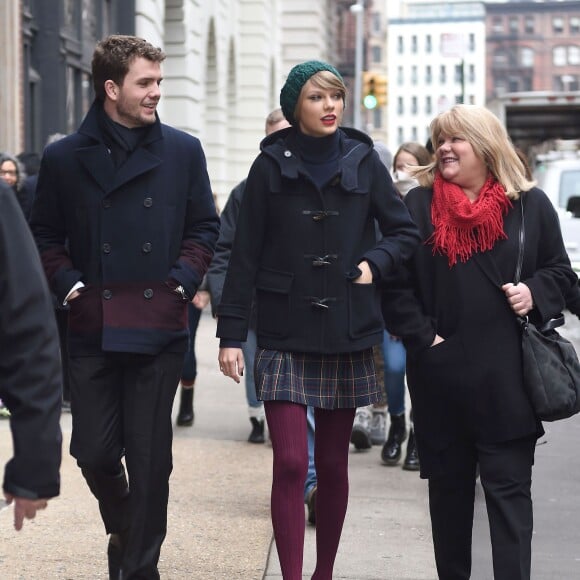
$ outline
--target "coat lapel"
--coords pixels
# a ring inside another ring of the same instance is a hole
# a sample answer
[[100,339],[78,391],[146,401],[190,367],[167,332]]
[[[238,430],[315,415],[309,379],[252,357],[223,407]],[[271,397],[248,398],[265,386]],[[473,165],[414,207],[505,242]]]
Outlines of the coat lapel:
[[127,160],[115,173],[113,177],[113,185],[112,189],[116,189],[121,187],[126,183],[147,172],[153,169],[162,163],[161,159],[146,149],[139,147],[131,154]]
[[104,192],[107,193],[111,190],[113,183],[115,171],[110,155],[106,147],[102,142],[92,146],[77,149],[76,153],[80,162]]

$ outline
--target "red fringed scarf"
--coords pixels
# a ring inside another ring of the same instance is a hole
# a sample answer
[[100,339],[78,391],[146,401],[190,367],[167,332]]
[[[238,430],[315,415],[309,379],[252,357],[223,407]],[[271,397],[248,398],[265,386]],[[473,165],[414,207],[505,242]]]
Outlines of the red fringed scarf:
[[434,179],[431,215],[435,229],[433,234],[426,242],[433,244],[433,254],[439,253],[447,255],[450,268],[460,260],[465,263],[474,252],[483,252],[491,249],[497,240],[507,238],[503,228],[503,217],[512,206],[502,185],[497,182],[493,176],[488,177],[476,200],[472,203],[460,187],[444,180],[438,172]]

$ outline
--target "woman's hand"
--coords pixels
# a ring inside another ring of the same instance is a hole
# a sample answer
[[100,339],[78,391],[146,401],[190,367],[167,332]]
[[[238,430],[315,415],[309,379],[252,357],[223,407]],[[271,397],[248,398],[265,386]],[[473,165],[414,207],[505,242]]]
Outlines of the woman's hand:
[[361,275],[352,282],[360,284],[371,284],[373,281],[373,277],[371,269],[367,261],[365,260],[358,264],[358,267],[361,271]]
[[525,284],[520,282],[519,284],[515,285],[511,283],[504,284],[501,288],[504,292],[511,308],[519,316],[525,316],[532,310],[534,306],[531,291]]
[[220,348],[218,358],[220,371],[226,376],[228,376],[233,379],[236,383],[240,383],[240,379],[243,375],[244,367],[244,357],[241,348],[235,348],[227,347],[225,348]]

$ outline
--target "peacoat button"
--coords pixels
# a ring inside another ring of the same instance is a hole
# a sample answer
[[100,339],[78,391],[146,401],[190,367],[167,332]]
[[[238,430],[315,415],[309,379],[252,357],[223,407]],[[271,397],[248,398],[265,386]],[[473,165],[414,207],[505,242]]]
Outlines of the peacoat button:
[[142,251],[145,253],[147,253],[151,252],[152,248],[152,244],[149,242],[145,242],[142,247]]
[[103,208],[107,209],[111,207],[112,206],[112,202],[110,198],[105,198],[104,200],[103,198],[102,204]]
[[102,295],[105,300],[110,300],[112,297],[112,291],[109,289],[104,289]]
[[143,294],[146,299],[150,299],[153,297],[153,293],[154,294],[152,289],[147,289],[145,290],[144,290]]
[[292,152],[289,150],[285,150],[284,152],[284,156],[288,158],[292,156]]
[[112,253],[111,252],[111,244],[109,243],[105,243],[102,245],[102,249],[103,253],[108,254]]
[[144,198],[143,205],[148,208],[152,206],[153,204],[153,199],[150,197]]

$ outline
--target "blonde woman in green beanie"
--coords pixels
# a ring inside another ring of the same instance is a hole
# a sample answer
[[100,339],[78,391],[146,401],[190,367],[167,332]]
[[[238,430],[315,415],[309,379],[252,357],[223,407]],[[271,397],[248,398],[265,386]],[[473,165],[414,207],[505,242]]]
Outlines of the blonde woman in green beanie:
[[[304,525],[303,488],[307,470],[306,412],[308,404],[315,408],[315,458],[318,480],[316,502],[317,564],[312,579],[331,580],[348,500],[348,460],[350,433],[356,408],[378,401],[382,391],[376,380],[372,347],[382,341],[383,330],[378,283],[411,256],[418,243],[417,231],[369,137],[355,130],[340,127],[347,93],[340,73],[327,62],[309,61],[292,68],[281,92],[280,105],[291,127],[272,134],[261,142],[261,152],[250,170],[237,224],[237,231],[218,313],[219,361],[221,372],[238,382],[245,368],[240,345],[246,339],[254,291],[257,305],[257,343],[255,376],[258,399],[263,400],[273,446],[272,524],[284,580],[302,580]],[[383,236],[377,243],[375,221]]]

